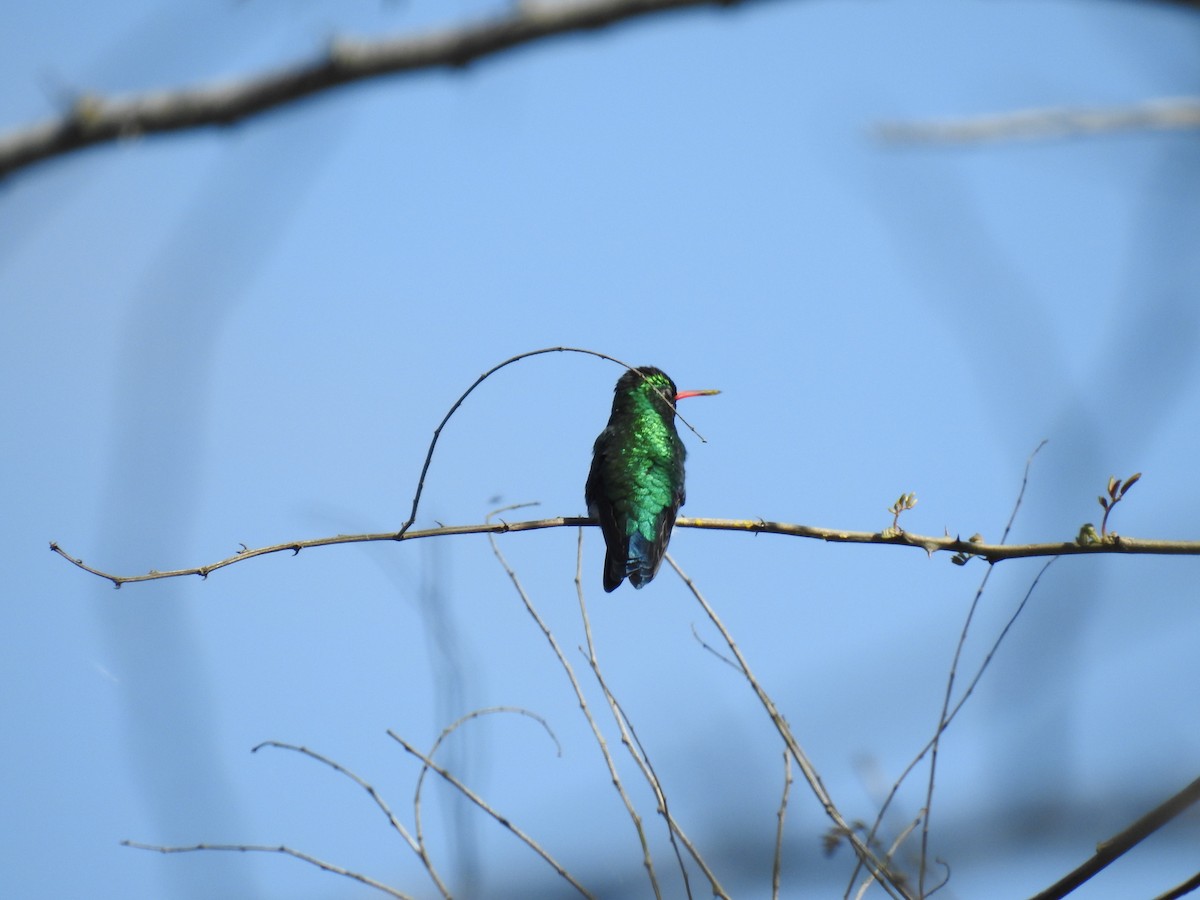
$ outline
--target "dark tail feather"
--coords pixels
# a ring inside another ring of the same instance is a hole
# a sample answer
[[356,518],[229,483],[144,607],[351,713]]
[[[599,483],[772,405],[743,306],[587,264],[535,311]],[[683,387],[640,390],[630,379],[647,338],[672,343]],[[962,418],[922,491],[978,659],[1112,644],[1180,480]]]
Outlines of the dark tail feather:
[[665,545],[657,541],[653,542],[647,540],[639,533],[635,533],[629,540],[628,560],[625,565],[627,576],[635,589],[639,589],[652,580],[660,568],[665,550]]
[[626,576],[626,561],[620,556],[615,554],[610,549],[606,554],[603,576],[603,585],[605,592],[611,593],[620,585]]

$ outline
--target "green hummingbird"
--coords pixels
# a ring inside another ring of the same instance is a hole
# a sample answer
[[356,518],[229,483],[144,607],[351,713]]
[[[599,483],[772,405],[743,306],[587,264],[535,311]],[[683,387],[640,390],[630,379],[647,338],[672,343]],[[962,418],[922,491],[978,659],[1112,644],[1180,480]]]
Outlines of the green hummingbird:
[[686,450],[675,428],[675,402],[684,398],[719,394],[718,390],[677,391],[674,382],[660,369],[647,366],[626,371],[616,383],[614,400],[608,424],[595,441],[591,467],[584,491],[589,515],[599,522],[607,550],[603,578],[604,591],[613,592],[627,576],[636,590],[652,580],[660,567],[678,511],[685,501],[684,466]]

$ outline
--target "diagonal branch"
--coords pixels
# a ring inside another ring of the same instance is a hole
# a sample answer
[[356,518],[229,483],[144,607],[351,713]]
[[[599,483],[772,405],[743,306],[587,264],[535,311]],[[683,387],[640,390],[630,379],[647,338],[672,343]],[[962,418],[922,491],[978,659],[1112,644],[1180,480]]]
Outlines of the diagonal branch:
[[1037,895],[1031,900],[1056,900],[1067,895],[1135,846],[1200,800],[1200,779],[1196,779],[1182,790],[1114,836],[1098,844],[1095,853],[1089,860]]
[[241,80],[173,90],[159,90],[117,98],[83,95],[62,117],[16,129],[0,137],[0,178],[37,162],[97,144],[146,135],[213,126],[225,126],[343,85],[374,78],[433,69],[465,67],[474,61],[555,36],[603,28],[640,17],[690,7],[735,5],[740,0],[534,0],[525,0],[503,14],[450,28],[378,40],[335,39],[320,57],[273,72],[249,76]]

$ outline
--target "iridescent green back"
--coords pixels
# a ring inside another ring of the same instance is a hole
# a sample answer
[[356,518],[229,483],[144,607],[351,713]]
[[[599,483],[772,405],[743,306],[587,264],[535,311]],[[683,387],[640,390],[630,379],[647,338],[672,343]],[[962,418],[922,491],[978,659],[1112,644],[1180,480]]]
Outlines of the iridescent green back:
[[611,591],[627,576],[636,588],[652,579],[661,563],[678,510],[684,501],[684,462],[686,451],[675,429],[673,401],[677,390],[670,378],[657,369],[645,367],[627,373],[618,381],[610,421],[595,443],[594,457],[585,492],[590,514],[600,521],[608,549],[605,571],[605,589]]

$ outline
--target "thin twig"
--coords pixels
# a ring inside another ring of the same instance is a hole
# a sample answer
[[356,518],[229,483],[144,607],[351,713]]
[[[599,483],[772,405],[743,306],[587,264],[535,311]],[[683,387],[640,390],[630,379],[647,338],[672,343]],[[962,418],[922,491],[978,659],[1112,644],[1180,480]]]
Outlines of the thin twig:
[[692,623],[691,628],[692,635],[702,648],[709,652],[719,660],[732,668],[740,674],[744,674],[733,660],[723,654],[703,639],[700,635],[694,623]]
[[734,656],[741,670],[796,762],[806,782],[827,815],[851,845],[860,859],[871,870],[879,873],[881,887],[891,896],[911,897],[906,888],[893,882],[884,865],[849,825],[834,803],[815,768],[799,744],[782,714],[753,674],[731,634],[691,579],[674,560],[669,552],[663,556],[684,582],[718,631]]
[[[948,536],[926,536],[905,532],[884,537],[880,532],[862,532],[767,521],[679,517],[675,527],[753,533],[765,533],[821,540],[834,543],[880,544],[918,548],[929,554],[944,552],[977,556],[991,563],[1014,559],[1098,554],[1159,555],[1200,556],[1200,541],[1180,541],[1130,538],[1124,535],[1111,541],[1081,544],[1073,541],[1019,545],[986,544]],[[334,545],[409,540],[471,534],[500,534],[563,527],[591,526],[596,523],[588,517],[568,516],[540,520],[445,526],[424,530],[343,535],[293,541],[240,551],[234,555],[206,565],[172,570],[154,570],[138,575],[119,575],[93,567],[70,555],[56,542],[49,543],[50,550],[84,571],[111,582],[118,588],[126,584],[189,576],[205,578],[214,571],[257,557],[288,551],[298,554],[301,550]]]
[[[1043,564],[1029,586],[1022,599],[1003,627],[979,666],[964,692],[946,718],[942,731],[946,730],[973,693],[1002,643],[1030,600],[1042,577],[1057,558],[1052,558]],[[904,781],[934,746],[934,738],[930,738],[923,748],[916,754],[893,784],[878,812],[866,839],[868,843],[872,842],[881,826],[885,815]],[[856,867],[851,877],[846,893],[848,898],[861,867]]]
[[415,900],[412,896],[404,893],[369,877],[286,846],[279,845],[275,846],[242,844],[209,844],[205,843],[187,846],[173,846],[155,845],[126,840],[121,842],[122,846],[166,854],[205,851],[254,853],[277,853],[293,857],[328,872],[345,877],[380,891],[400,900]]
[[[1094,855],[1083,864],[1043,891],[1035,895],[1031,900],[1058,900],[1071,892],[1200,800],[1200,777],[1182,790],[1114,836],[1098,844]],[[1200,884],[1200,875],[1188,882],[1193,889]],[[1182,896],[1171,891],[1167,896]]]
[[265,747],[277,748],[292,751],[308,757],[324,764],[350,779],[363,788],[388,819],[390,825],[403,839],[423,863],[442,896],[449,900],[451,893],[436,870],[419,836],[415,839],[395,816],[390,808],[372,785],[339,763],[306,747],[275,741],[265,741],[251,749],[255,753]]
[[580,893],[586,897],[593,898],[592,894],[585,888],[555,859],[536,841],[508,819],[492,807],[482,798],[449,772],[437,764],[395,732],[389,729],[386,734],[398,743],[410,754],[419,760],[428,768],[440,776],[529,847]]
[[416,34],[374,40],[334,39],[320,57],[277,70],[226,83],[111,98],[86,93],[60,118],[18,128],[0,136],[0,177],[34,163],[96,144],[196,128],[231,125],[264,112],[340,86],[369,79],[438,69],[461,70],[473,62],[514,48],[566,34],[588,32],[641,17],[689,7],[728,7],[736,0],[585,0],[566,3],[549,0],[529,0],[504,6],[504,12],[458,26]]
[[[932,744],[922,827],[918,882],[918,897],[925,897],[925,878],[927,870],[929,827],[941,733],[946,729],[957,669],[969,631],[992,570],[990,567],[983,577],[974,597],[962,627],[949,671],[941,709]],[[1028,483],[1029,475],[1034,459],[1048,441],[1042,440],[1027,458],[1019,491],[1001,538],[1001,544],[1007,539],[1019,512]]]
[[595,656],[590,623],[582,591],[582,552],[577,557],[577,589],[585,630],[590,665],[605,698],[619,730],[622,742],[655,796],[659,812],[668,824],[668,835],[681,871],[687,896],[691,897],[690,882],[678,844],[682,845],[707,879],[714,897],[729,900],[729,896],[709,864],[672,814],[667,799],[666,792],[634,727],[617,698],[610,689]]
[[779,808],[777,814],[777,823],[775,847],[772,875],[772,900],[778,900],[780,891],[783,839],[785,819],[790,790],[793,780],[790,751],[785,748],[783,753],[784,769],[784,781]]

